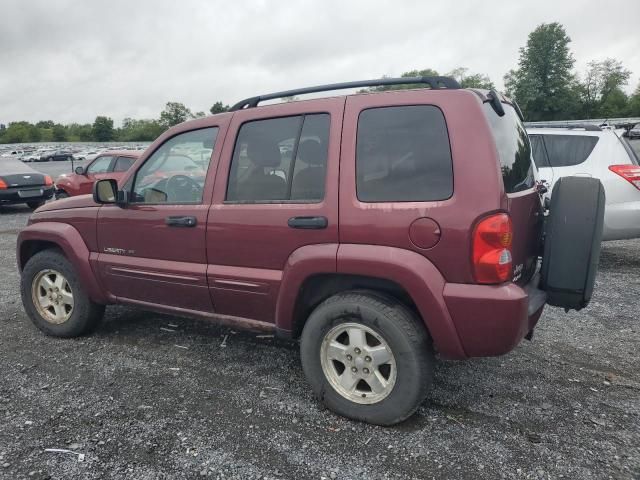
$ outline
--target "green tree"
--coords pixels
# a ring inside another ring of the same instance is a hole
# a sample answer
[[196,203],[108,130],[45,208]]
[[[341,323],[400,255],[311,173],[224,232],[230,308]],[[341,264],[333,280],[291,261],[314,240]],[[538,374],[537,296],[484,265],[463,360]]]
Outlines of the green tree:
[[584,82],[582,82],[582,100],[585,116],[590,117],[616,116],[625,114],[627,99],[622,87],[627,84],[631,74],[629,70],[623,67],[622,62],[612,58],[608,58],[603,61],[593,61],[589,62]]
[[53,136],[53,140],[57,142],[62,142],[67,141],[67,132],[64,126],[60,124],[55,124],[52,130]]
[[54,122],[51,120],[47,120],[45,121],[41,121],[37,122],[35,126],[41,129],[51,129],[55,126],[55,122]]
[[574,59],[569,49],[570,39],[562,25],[558,23],[540,24],[529,36],[526,45],[519,50],[519,59],[517,68],[508,72],[504,77],[507,93],[517,101],[529,121],[564,119],[575,114],[579,109],[580,105],[576,80],[572,70],[574,63]]
[[216,101],[210,109],[211,114],[216,114],[226,112],[230,109],[229,105],[225,105],[220,101]]
[[30,124],[25,121],[18,121],[9,123],[3,134],[3,143],[23,143],[28,142],[30,138],[29,133],[29,128]]
[[456,79],[463,88],[474,88],[490,90],[495,89],[495,86],[488,76],[480,73],[468,73],[469,68],[463,67],[458,67],[447,74],[447,75]]
[[165,107],[165,108],[161,113],[159,123],[166,129],[183,122],[194,117],[189,108],[181,103],[175,102],[168,102]]
[[143,119],[137,120],[129,118],[124,118],[122,128],[118,130],[117,139],[123,141],[153,141],[165,130],[161,124],[156,120]]
[[114,139],[114,133],[113,121],[111,118],[103,116],[97,116],[93,124],[92,131],[94,140],[99,141],[109,141]]
[[628,115],[635,117],[640,117],[640,84],[639,84],[629,99],[628,106]]

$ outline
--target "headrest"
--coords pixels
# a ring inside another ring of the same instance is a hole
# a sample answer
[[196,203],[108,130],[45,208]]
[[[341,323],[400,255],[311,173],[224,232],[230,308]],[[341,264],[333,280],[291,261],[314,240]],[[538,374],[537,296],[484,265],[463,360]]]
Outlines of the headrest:
[[298,151],[298,155],[303,161],[309,165],[318,166],[324,166],[326,163],[326,152],[318,141],[309,139],[302,142],[299,146]]
[[253,164],[262,167],[278,167],[281,163],[281,154],[278,145],[264,139],[256,138],[251,140],[247,147],[247,155]]

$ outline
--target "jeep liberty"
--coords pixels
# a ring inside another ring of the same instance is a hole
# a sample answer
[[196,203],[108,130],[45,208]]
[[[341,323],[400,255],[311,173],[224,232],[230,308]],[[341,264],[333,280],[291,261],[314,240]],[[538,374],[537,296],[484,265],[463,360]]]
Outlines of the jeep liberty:
[[[546,303],[569,309],[582,309],[591,298],[599,254],[604,198],[599,180],[569,177],[555,184],[551,201],[544,201],[545,186],[539,182],[521,112],[515,103],[495,91],[461,89],[455,80],[445,77],[419,77],[353,82],[306,88],[248,98],[227,112],[179,124],[158,137],[119,182],[109,178],[95,183],[93,193],[47,203],[33,214],[16,242],[23,304],[33,323],[46,334],[70,338],[95,330],[108,304],[122,304],[165,313],[215,320],[236,327],[274,331],[279,335],[299,340],[303,370],[315,394],[328,408],[346,417],[388,426],[410,417],[429,394],[435,357],[457,359],[505,354],[531,335]],[[259,106],[262,101],[309,93],[405,83],[426,87],[345,95]]]

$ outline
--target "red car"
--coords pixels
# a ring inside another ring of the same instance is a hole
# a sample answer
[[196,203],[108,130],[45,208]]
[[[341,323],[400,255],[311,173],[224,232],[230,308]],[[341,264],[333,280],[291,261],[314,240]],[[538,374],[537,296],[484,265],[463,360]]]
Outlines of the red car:
[[[532,334],[546,304],[579,310],[589,304],[597,270],[604,211],[603,185],[594,178],[568,177],[556,182],[550,202],[546,202],[518,105],[496,92],[461,88],[455,80],[439,76],[352,82],[251,97],[224,113],[186,122],[169,129],[153,143],[119,183],[111,179],[95,182],[93,195],[65,199],[39,207],[19,235],[17,247],[23,305],[34,324],[46,334],[67,338],[85,334],[98,326],[106,305],[117,304],[222,322],[233,326],[273,331],[276,335],[300,340],[300,360],[312,390],[325,405],[343,416],[387,426],[408,418],[429,394],[437,352],[445,360],[505,354]],[[432,88],[339,96],[259,106],[263,100],[331,90],[406,83],[427,84]]]
[[141,151],[117,150],[105,152],[96,157],[89,165],[76,167],[73,174],[63,174],[58,177],[55,183],[57,199],[84,194],[90,194],[93,189],[93,184],[98,180],[109,178],[119,181],[139,157],[142,153]]

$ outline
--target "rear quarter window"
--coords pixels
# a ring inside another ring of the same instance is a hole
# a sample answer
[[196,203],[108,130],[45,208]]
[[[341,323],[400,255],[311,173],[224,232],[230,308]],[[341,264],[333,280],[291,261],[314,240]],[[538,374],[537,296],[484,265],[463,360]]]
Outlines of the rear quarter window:
[[498,153],[505,191],[507,193],[514,193],[532,188],[535,184],[534,169],[533,165],[529,138],[523,125],[512,106],[503,103],[505,114],[501,117],[497,115],[489,103],[484,103],[484,111],[492,131]]
[[438,201],[450,198],[453,193],[453,174],[451,153],[448,134],[444,116],[439,108],[429,105],[385,107],[367,109],[361,112],[358,121],[356,156],[356,177],[357,197],[361,202]]
[[565,167],[578,165],[586,161],[600,139],[596,136],[578,135],[543,135],[546,150],[551,167]]

